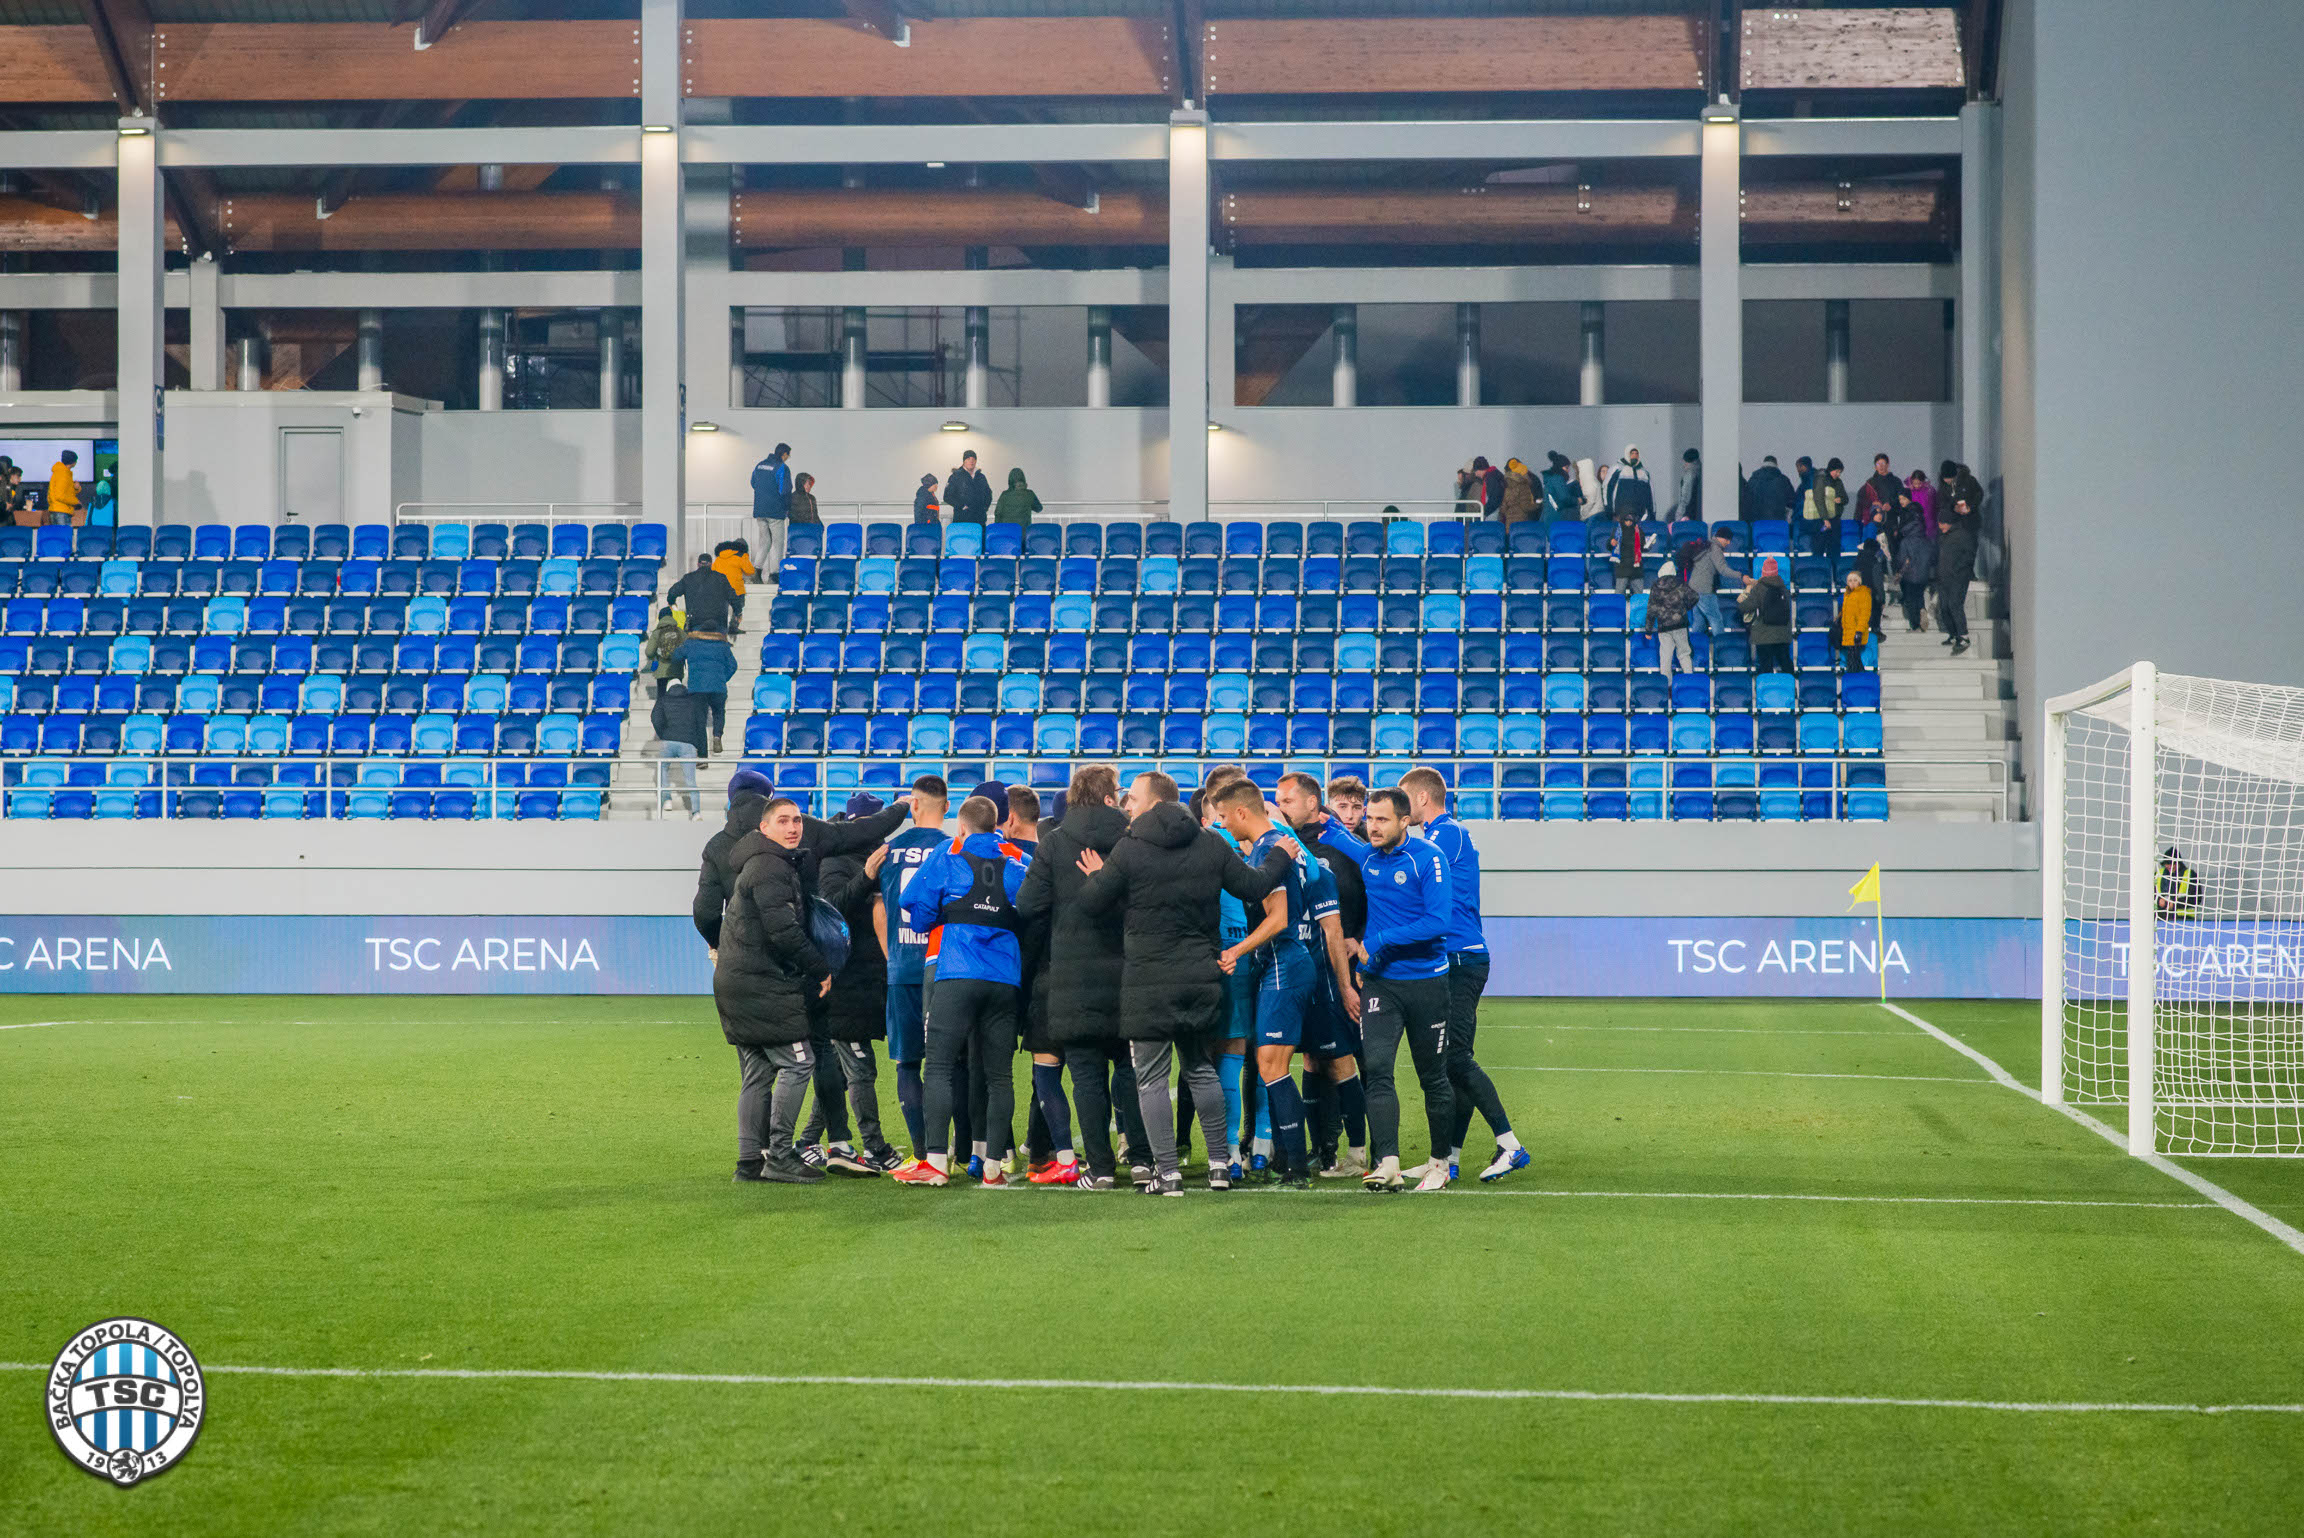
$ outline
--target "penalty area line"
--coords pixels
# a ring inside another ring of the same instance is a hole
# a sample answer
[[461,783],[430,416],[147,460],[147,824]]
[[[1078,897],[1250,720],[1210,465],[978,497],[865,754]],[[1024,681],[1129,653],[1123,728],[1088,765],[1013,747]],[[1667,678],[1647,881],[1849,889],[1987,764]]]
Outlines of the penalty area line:
[[1972,1084],[1979,1085],[1989,1082],[1985,1079],[1963,1076],[1869,1074],[1865,1073],[1658,1067],[1610,1067],[1555,1065],[1517,1065],[1488,1063],[1484,1065],[1489,1072],[1576,1073],[1610,1074],[1764,1077],[1792,1079],[1855,1080]]
[[[532,1381],[780,1387],[819,1386],[852,1388],[1260,1395],[1433,1399],[1504,1402],[1619,1403],[1668,1405],[1948,1410],[2027,1414],[2140,1414],[2163,1415],[2304,1414],[2304,1404],[2014,1400],[1875,1395],[1399,1386],[1352,1384],[1231,1383],[1207,1381],[821,1374],[767,1374],[517,1369],[301,1367],[217,1364],[205,1367],[206,1373],[290,1378],[475,1381]],[[47,1372],[42,1364],[0,1362],[0,1371]]]
[[[2139,1161],[2188,1187],[2225,1210],[2254,1225],[2296,1253],[2304,1255],[2304,1233],[2213,1182],[2156,1154],[2143,1154]],[[1996,1062],[1917,1015],[1893,1003],[1881,1000],[1879,1007],[1917,1027],[1982,1067],[1998,1083],[2046,1107],[2040,1091],[2019,1081]],[[2068,1105],[2048,1106],[2128,1153],[2127,1137],[2090,1115]]]

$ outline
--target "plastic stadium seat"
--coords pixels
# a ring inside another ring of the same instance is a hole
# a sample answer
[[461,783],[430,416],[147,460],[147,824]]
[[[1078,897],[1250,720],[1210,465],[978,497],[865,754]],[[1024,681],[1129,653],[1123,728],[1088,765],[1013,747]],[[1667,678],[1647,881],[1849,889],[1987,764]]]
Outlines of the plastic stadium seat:
[[1813,711],[1802,713],[1798,718],[1798,751],[1804,755],[1832,755],[1841,752],[1841,722],[1838,716],[1828,712]]
[[1680,711],[1670,716],[1670,753],[1677,754],[1709,755],[1713,747],[1713,722],[1711,716],[1691,711]]
[[1876,755],[1883,752],[1883,736],[1882,717],[1876,713],[1861,712],[1848,714],[1842,721],[1843,734],[1842,751],[1851,755]]
[[1879,674],[1873,671],[1845,674],[1841,679],[1839,704],[1845,711],[1878,711],[1881,705],[1881,684]]

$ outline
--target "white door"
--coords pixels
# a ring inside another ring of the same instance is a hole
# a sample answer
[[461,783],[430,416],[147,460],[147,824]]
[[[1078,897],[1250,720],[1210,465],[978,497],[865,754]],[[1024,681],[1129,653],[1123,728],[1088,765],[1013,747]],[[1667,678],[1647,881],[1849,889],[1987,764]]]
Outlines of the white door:
[[283,515],[312,523],[340,523],[345,521],[344,456],[343,431],[338,428],[296,428],[279,429],[279,502]]

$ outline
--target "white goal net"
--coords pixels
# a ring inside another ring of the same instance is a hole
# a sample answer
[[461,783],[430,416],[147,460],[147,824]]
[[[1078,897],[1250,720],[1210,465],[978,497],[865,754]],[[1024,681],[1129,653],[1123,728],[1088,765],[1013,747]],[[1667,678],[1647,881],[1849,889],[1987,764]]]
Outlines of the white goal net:
[[2141,663],[2110,681],[2049,702],[2044,762],[2043,1095],[2053,1104],[2124,1107],[2131,1152],[2206,1155],[2304,1156],[2304,690],[2165,675]]

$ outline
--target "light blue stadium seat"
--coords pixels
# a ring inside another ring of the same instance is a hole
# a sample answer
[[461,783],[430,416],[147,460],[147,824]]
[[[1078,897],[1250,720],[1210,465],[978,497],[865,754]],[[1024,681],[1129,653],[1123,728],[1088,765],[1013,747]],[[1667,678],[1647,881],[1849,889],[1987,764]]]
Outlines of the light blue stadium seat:
[[342,679],[331,675],[312,675],[303,679],[298,691],[298,709],[300,713],[330,715],[338,713],[343,707],[344,686]]
[[1689,754],[1708,755],[1712,750],[1712,717],[1689,710],[1673,713],[1670,719],[1670,751],[1675,755]]
[[1798,751],[1804,755],[1832,755],[1841,752],[1841,720],[1835,713],[1822,711],[1807,711],[1798,716]]
[[1852,712],[1842,719],[1843,736],[1842,751],[1851,755],[1876,755],[1883,752],[1883,733],[1882,718],[1877,712]]
[[1585,678],[1579,673],[1553,673],[1545,675],[1543,689],[1543,709],[1548,712],[1580,712],[1585,708],[1587,692]]
[[202,627],[203,633],[215,635],[241,634],[247,627],[247,604],[244,598],[234,596],[209,599],[205,607]]
[[[1248,722],[1245,714],[1237,711],[1215,711],[1206,716],[1202,728],[1202,751],[1217,758],[1234,758],[1244,756],[1248,750]],[[1082,751],[1088,751],[1084,743]]]
[[418,716],[412,725],[410,735],[410,752],[422,755],[442,756],[452,752],[455,746],[455,719],[452,715],[434,712]]

